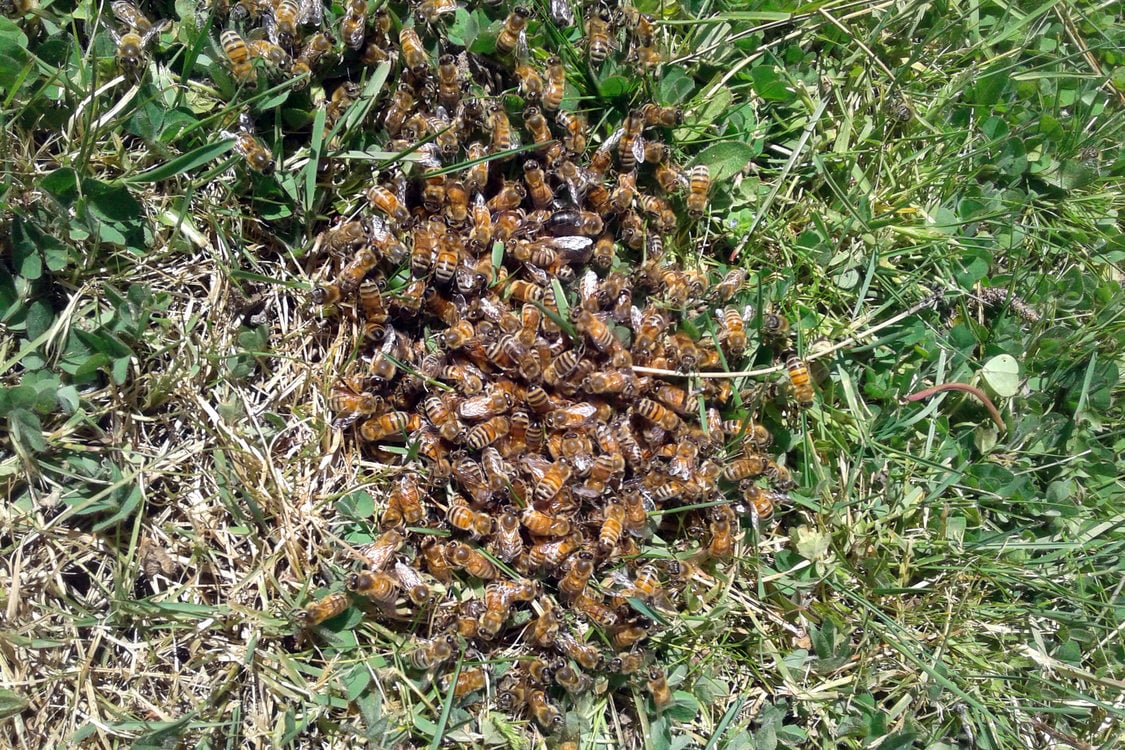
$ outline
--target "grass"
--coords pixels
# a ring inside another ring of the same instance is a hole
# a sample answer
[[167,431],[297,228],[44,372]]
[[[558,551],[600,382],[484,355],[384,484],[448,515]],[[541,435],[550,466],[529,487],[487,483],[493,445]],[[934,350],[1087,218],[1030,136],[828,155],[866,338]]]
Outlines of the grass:
[[[683,259],[718,274],[732,255],[751,273],[747,303],[788,315],[817,382],[817,405],[795,416],[776,392],[780,374],[735,380],[736,389],[757,391],[800,488],[774,523],[741,538],[734,568],[702,589],[656,642],[678,697],[673,711],[652,715],[643,690],[586,693],[567,712],[583,747],[1115,747],[1123,741],[1122,454],[1122,184],[1125,177],[1125,23],[1112,4],[912,2],[741,5],[704,0],[652,6],[671,63],[651,78],[588,72],[574,38],[561,38],[576,102],[604,136],[636,101],[682,103],[690,116],[673,134],[682,160],[708,162],[716,179],[708,220],[669,242]],[[329,424],[326,393],[351,356],[349,331],[334,331],[304,300],[317,267],[309,250],[328,217],[363,202],[359,178],[325,190],[307,158],[329,144],[311,100],[276,85],[239,91],[186,3],[146,6],[149,15],[176,19],[138,85],[117,76],[111,44],[92,6],[49,2],[0,23],[3,141],[0,376],[3,590],[0,630],[0,744],[14,747],[431,745],[524,746],[542,741],[533,723],[457,704],[403,665],[409,637],[357,611],[308,637],[297,633],[289,613],[341,579],[350,547],[369,534],[388,480]],[[250,102],[282,168],[272,179],[247,172],[215,133]],[[935,384],[963,382],[985,388],[1007,424],[999,431],[973,396],[953,392],[910,403],[902,397]],[[381,162],[374,136],[345,128],[345,141],[361,167]],[[745,369],[773,364],[760,348]]]

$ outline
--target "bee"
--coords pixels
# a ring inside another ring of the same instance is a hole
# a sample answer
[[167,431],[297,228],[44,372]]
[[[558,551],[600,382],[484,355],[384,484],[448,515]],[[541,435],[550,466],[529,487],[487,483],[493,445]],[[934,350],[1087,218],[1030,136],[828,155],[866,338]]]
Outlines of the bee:
[[453,689],[454,698],[459,699],[473,692],[486,689],[487,683],[487,673],[484,667],[465,668],[459,673]]
[[360,427],[360,434],[366,442],[376,442],[390,438],[405,439],[405,433],[415,431],[421,427],[420,417],[416,414],[399,411],[393,411],[376,418],[365,421]]
[[558,708],[549,701],[545,692],[541,690],[536,689],[529,692],[526,699],[529,710],[537,722],[547,731],[554,732],[563,726],[564,720]]
[[367,5],[366,0],[350,0],[346,5],[346,10],[340,21],[340,35],[343,39],[346,47],[353,50],[358,50],[362,48],[366,39],[366,17]]
[[689,184],[689,192],[686,202],[688,213],[691,218],[697,220],[702,216],[706,208],[708,195],[711,183],[709,168],[703,164],[698,164],[691,169],[688,176]]
[[[433,274],[435,282],[442,285],[448,285],[453,279],[454,275],[460,264],[461,258],[460,249],[457,245],[450,243],[439,246],[433,266]],[[450,239],[447,234],[446,239]]]
[[519,45],[522,49],[526,44],[526,28],[531,14],[528,8],[521,6],[516,6],[504,21],[503,27],[496,39],[496,49],[501,54],[509,54]]
[[541,101],[544,90],[544,84],[543,79],[537,67],[525,60],[516,62],[515,73],[519,81],[520,93],[528,103],[536,103]]
[[438,101],[440,105],[452,111],[461,99],[464,89],[460,71],[455,58],[452,54],[444,54],[439,58],[437,71],[438,85]]
[[528,564],[534,568],[545,568],[552,571],[562,565],[569,556],[579,549],[583,541],[580,535],[575,534],[555,541],[544,541],[533,545],[528,552]]
[[553,605],[545,604],[541,613],[531,624],[529,640],[533,643],[544,647],[553,645],[559,632],[559,620]]
[[487,207],[493,211],[501,212],[518,208],[526,194],[523,185],[515,181],[505,181],[501,187],[494,196],[487,201]]
[[520,531],[520,519],[510,510],[506,510],[500,514],[495,523],[495,533],[492,540],[491,549],[496,557],[506,563],[510,563],[521,555],[525,546]]
[[621,136],[617,145],[619,164],[622,172],[631,172],[638,162],[643,162],[645,157],[644,148],[644,141],[641,135],[645,122],[644,114],[639,108],[630,111],[624,121]]
[[623,624],[610,628],[610,642],[617,650],[623,650],[631,648],[636,644],[648,637],[649,633],[647,628],[640,625],[630,624]]
[[733,461],[724,468],[721,475],[723,479],[733,482],[756,478],[765,475],[770,459],[764,455],[750,455]]
[[753,512],[759,521],[766,521],[772,517],[776,505],[786,502],[789,498],[785,493],[774,490],[766,490],[749,483],[743,490],[743,500],[752,508]]
[[374,185],[368,190],[367,195],[368,200],[371,205],[384,213],[398,224],[404,224],[409,218],[409,213],[406,207],[392,191],[380,185]]
[[432,605],[436,600],[429,587],[415,568],[399,560],[394,567],[395,574],[401,587],[415,606],[422,607]]
[[150,30],[153,26],[152,22],[133,4],[124,0],[115,0],[111,5],[111,10],[116,19],[125,25],[133,29],[139,34],[144,34]]
[[401,515],[404,523],[413,525],[422,521],[426,516],[426,512],[422,504],[424,493],[418,475],[406,475],[394,487],[388,497],[388,505],[396,508]]
[[598,537],[598,543],[599,551],[604,555],[609,555],[617,546],[624,528],[625,516],[625,506],[618,502],[610,500],[603,508],[603,518]]
[[546,111],[558,111],[564,97],[566,78],[565,68],[560,58],[553,55],[547,59],[547,79],[540,103],[541,107]]
[[400,33],[399,40],[404,67],[410,70],[416,75],[422,74],[429,66],[429,57],[415,29],[411,28],[404,28]]
[[534,537],[559,537],[568,535],[571,531],[571,523],[567,518],[555,517],[528,506],[521,515],[520,521]]
[[597,315],[584,310],[578,312],[575,318],[575,327],[581,333],[587,336],[593,345],[601,352],[607,352],[618,342],[612,331]]
[[359,85],[349,81],[338,86],[334,89],[329,101],[325,106],[327,127],[333,128],[335,124],[360,93]]
[[457,648],[456,638],[452,635],[445,635],[421,642],[410,655],[410,663],[417,669],[424,671],[431,670],[452,658]]
[[659,126],[669,128],[682,125],[684,121],[684,113],[682,108],[662,106],[654,103],[648,103],[642,109],[642,114],[645,126],[652,127]]
[[[271,174],[274,168],[274,162],[271,152],[256,138],[253,122],[249,115],[245,112],[240,115],[239,122],[240,129],[236,134],[229,131],[219,131],[222,137],[235,140],[234,146],[236,151],[243,156],[248,166],[255,171],[265,174]],[[354,287],[345,291],[353,291]]]
[[544,421],[548,429],[557,431],[572,430],[591,426],[598,414],[598,406],[591,402],[573,404],[556,409],[549,414]]
[[619,654],[610,660],[607,666],[608,671],[624,675],[633,674],[641,671],[645,668],[646,654],[642,651],[627,651]]
[[718,285],[715,286],[712,291],[712,296],[720,302],[727,302],[741,289],[747,278],[747,272],[741,268],[733,268],[728,271]]
[[445,204],[444,215],[447,224],[452,227],[462,227],[467,223],[469,216],[469,196],[462,181],[452,180],[446,184],[445,193]]
[[659,426],[668,431],[675,431],[680,424],[680,420],[675,413],[651,399],[643,398],[638,401],[636,407],[636,413],[650,422]]
[[[730,513],[723,513],[717,514],[710,523],[711,538],[707,548],[707,555],[712,558],[719,559],[726,559],[732,557],[734,544],[733,533],[733,528],[735,521],[731,520],[733,516],[733,512],[727,506],[726,510]],[[724,507],[719,505],[716,509]]]
[[645,502],[638,493],[634,492],[623,495],[623,504],[625,511],[623,527],[630,535],[640,537],[646,535],[648,517]]
[[[641,205],[646,214],[656,221],[666,230],[674,229],[677,222],[676,215],[667,201],[657,196],[647,195],[641,199]],[[655,255],[650,252],[650,257]]]
[[597,670],[601,668],[603,661],[603,657],[596,645],[578,641],[573,634],[566,632],[559,632],[554,639],[554,644],[559,653],[574,660],[583,668],[589,670]]
[[[495,102],[488,107],[488,128],[491,134],[491,153],[498,153],[508,151],[514,148],[518,145],[512,134],[511,124],[507,114],[502,104]],[[490,202],[490,208],[498,211]]]
[[594,559],[591,552],[584,550],[578,553],[570,562],[567,573],[558,583],[559,593],[563,600],[572,601],[584,590],[594,570]]
[[311,603],[296,613],[295,618],[302,627],[309,628],[315,626],[344,612],[349,606],[349,601],[347,595],[343,593],[337,592],[329,594],[323,598]]
[[[135,74],[144,59],[146,49],[153,39],[170,26],[170,21],[163,19],[153,26],[146,18],[143,22],[149,27],[144,31],[129,31],[120,35],[116,30],[110,29],[110,34],[117,46],[116,60],[123,71]],[[113,5],[128,5],[128,3],[120,2]]]
[[353,257],[341,270],[336,280],[336,284],[342,294],[349,294],[357,289],[369,271],[378,266],[378,256],[368,248],[364,246]]
[[741,357],[747,348],[747,339],[744,320],[741,314],[734,307],[728,307],[721,312],[720,323],[721,330],[719,340],[728,354],[734,357]]
[[[301,10],[296,0],[278,0],[273,10],[272,32],[271,39],[273,43],[289,49],[293,48],[297,35],[298,18],[301,14]],[[357,5],[362,9],[360,15],[366,10],[366,0],[351,0],[348,13],[352,12],[351,7]]]
[[673,697],[672,692],[667,682],[663,669],[657,666],[652,666],[648,673],[647,688],[652,695],[655,709],[659,713],[669,707],[673,701]]
[[586,674],[578,671],[568,664],[554,673],[555,681],[569,693],[575,695],[586,692],[593,686],[593,678]]
[[535,500],[541,504],[547,503],[560,493],[564,485],[571,477],[571,468],[564,458],[553,462],[536,484],[534,494]]
[[236,79],[243,83],[254,84],[256,80],[256,72],[251,63],[252,56],[248,47],[238,32],[227,28],[220,35],[221,46],[231,66],[232,73]]
[[448,365],[442,369],[438,375],[440,380],[455,384],[460,392],[468,396],[478,395],[484,389],[483,381],[477,370],[460,365]]
[[358,549],[356,553],[370,570],[381,570],[390,562],[404,543],[404,537],[397,531],[392,529],[384,532],[374,541]]
[[593,252],[590,263],[596,268],[603,271],[611,268],[616,260],[614,236],[608,232],[600,236],[595,243]]
[[386,351],[379,351],[372,360],[369,369],[369,374],[372,379],[386,383],[394,379],[397,367]]
[[491,536],[493,528],[493,519],[486,513],[472,510],[462,497],[455,495],[451,500],[447,514],[447,519],[452,526],[463,531],[468,531],[474,539]]
[[416,19],[420,22],[432,25],[438,23],[443,15],[454,13],[457,9],[457,5],[456,0],[423,0],[418,7],[415,13]]
[[466,320],[461,320],[438,335],[438,342],[441,347],[447,351],[455,351],[468,345],[474,334],[474,329],[472,324]]
[[588,620],[604,629],[612,628],[617,622],[617,615],[612,609],[604,604],[601,599],[590,594],[590,589],[588,588],[579,592],[574,601],[574,608],[583,614]]
[[344,581],[349,591],[384,604],[392,604],[396,598],[398,587],[398,580],[393,576],[381,571],[364,571],[357,573],[352,573]]
[[323,243],[331,252],[344,253],[350,250],[355,250],[368,242],[369,232],[367,225],[361,221],[347,221],[323,232]]
[[571,154],[580,154],[586,151],[588,140],[588,124],[582,116],[561,110],[556,117],[556,122],[562,127],[566,134],[562,140],[564,148]]
[[773,487],[779,490],[791,489],[794,485],[790,472],[785,466],[780,465],[770,459],[766,465],[765,475],[770,481]]
[[626,58],[626,62],[635,64],[643,69],[646,68],[659,66],[663,61],[663,56],[655,47],[646,45],[634,47]]
[[611,15],[608,9],[603,5],[599,4],[597,8],[590,14],[586,21],[585,35],[588,45],[588,60],[593,65],[600,65],[608,57],[611,46],[609,29],[611,20]]
[[769,313],[763,316],[762,323],[762,331],[763,337],[772,342],[781,342],[787,339],[790,329],[790,325],[787,319],[780,315]]
[[438,542],[436,537],[427,536],[420,546],[421,555],[427,570],[434,578],[448,585],[452,580],[450,564],[446,557],[444,546]]
[[528,160],[524,165],[524,179],[527,185],[527,191],[535,208],[540,209],[544,208],[553,200],[554,196],[552,189],[547,185],[544,171],[536,160]]
[[335,386],[329,398],[329,407],[336,416],[336,423],[349,424],[358,417],[371,415],[381,407],[382,399],[378,396],[366,391],[360,392],[356,390],[347,382],[341,382]]
[[317,32],[309,37],[305,42],[300,52],[291,67],[291,74],[295,77],[305,74],[310,74],[313,67],[325,55],[333,50],[335,40],[333,36],[326,32]]
[[489,172],[488,149],[484,144],[475,140],[466,147],[466,160],[471,164],[466,168],[464,182],[467,189],[473,192],[478,192],[483,190],[489,179]]
[[697,467],[699,448],[695,442],[685,439],[680,441],[676,446],[675,453],[669,464],[668,475],[689,481]]
[[814,401],[814,392],[811,384],[808,370],[803,360],[793,351],[785,353],[787,370],[794,399],[802,408],[811,407]]
[[464,570],[474,577],[484,580],[492,580],[499,577],[499,572],[493,563],[480,551],[471,547],[463,542],[453,542],[448,546],[447,558],[453,565]]
[[471,428],[465,435],[465,445],[472,450],[480,450],[486,446],[494,443],[509,433],[510,423],[506,416],[496,416]]
[[384,118],[384,125],[388,133],[393,136],[398,134],[402,127],[414,104],[414,91],[407,83],[400,83],[393,94]]

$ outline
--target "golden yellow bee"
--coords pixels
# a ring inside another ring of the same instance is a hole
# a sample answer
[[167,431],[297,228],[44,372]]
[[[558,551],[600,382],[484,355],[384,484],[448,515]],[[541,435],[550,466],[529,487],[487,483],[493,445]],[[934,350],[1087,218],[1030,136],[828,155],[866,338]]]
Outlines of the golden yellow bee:
[[710,170],[706,165],[698,164],[691,169],[688,176],[689,184],[689,191],[686,201],[687,208],[689,216],[694,219],[699,219],[706,209],[708,196],[711,184]]
[[495,566],[484,554],[462,542],[454,542],[449,545],[446,558],[454,565],[464,570],[474,577],[484,580],[491,580],[499,577],[499,572]]
[[[110,34],[117,46],[116,60],[124,72],[135,73],[145,58],[145,50],[154,38],[172,24],[167,19],[163,19],[154,25],[144,18],[145,31],[129,31],[120,35],[116,30],[110,29]],[[113,6],[129,4],[120,2]]]
[[786,365],[794,400],[803,408],[809,408],[814,402],[814,393],[807,368],[803,360],[793,352],[788,352],[786,358]]
[[306,628],[315,626],[344,612],[350,606],[347,594],[337,592],[329,594],[320,600],[312,602],[303,609],[297,612],[295,616],[299,624]]
[[610,31],[611,16],[609,11],[603,4],[599,4],[590,14],[586,21],[585,32],[588,47],[587,51],[590,64],[599,65],[608,57],[611,48]]
[[501,54],[509,54],[519,46],[526,47],[526,28],[531,14],[529,9],[523,6],[516,6],[506,18],[502,28],[496,40],[496,49]]
[[648,103],[642,109],[642,115],[646,126],[652,127],[656,126],[667,127],[675,127],[683,124],[684,120],[684,113],[682,108],[662,106],[652,103]]
[[429,67],[429,57],[415,29],[411,28],[404,28],[400,33],[399,40],[403,62],[406,67],[417,75]]
[[647,683],[647,687],[653,697],[654,707],[658,713],[662,712],[672,704],[673,700],[673,695],[668,683],[663,669],[654,665],[649,671]]
[[454,686],[454,698],[459,699],[473,692],[484,690],[487,686],[487,670],[483,667],[473,667],[464,669],[458,674],[457,680]]
[[601,668],[603,661],[603,657],[596,645],[579,641],[570,632],[559,632],[554,639],[554,643],[559,652],[565,656],[574,660],[585,669],[596,670]]
[[621,502],[611,501],[605,504],[603,508],[603,518],[598,537],[598,546],[603,555],[608,555],[615,549],[621,537],[624,528],[625,516],[625,507]]
[[244,112],[239,119],[240,129],[237,133],[226,131],[219,131],[222,137],[234,140],[236,151],[243,156],[248,166],[255,171],[265,174],[271,174],[274,168],[274,160],[272,154],[258,139],[255,134],[252,119]]
[[555,681],[569,693],[575,695],[586,692],[593,686],[593,678],[586,674],[579,671],[567,664],[554,673]]
[[389,189],[381,185],[375,185],[368,190],[367,195],[369,203],[399,224],[406,222],[409,217],[409,212],[396,195]]
[[360,595],[381,603],[388,604],[394,602],[398,589],[398,580],[393,576],[381,571],[371,570],[350,574],[345,580],[345,584],[349,590],[356,594]]
[[[272,42],[286,48],[293,49],[297,36],[298,18],[302,12],[296,0],[278,0],[273,10],[273,29]],[[351,0],[352,3],[361,3],[365,6],[364,0]]]
[[256,72],[251,62],[252,58],[250,50],[238,32],[227,28],[221,33],[220,40],[223,51],[231,66],[232,73],[237,80],[243,83],[252,84],[256,83]]
[[564,97],[566,78],[565,69],[560,58],[553,55],[547,59],[547,78],[540,104],[545,111],[558,111]]
[[446,635],[420,642],[410,655],[410,663],[417,669],[424,671],[429,671],[449,660],[454,656],[457,648],[456,638],[452,635]]

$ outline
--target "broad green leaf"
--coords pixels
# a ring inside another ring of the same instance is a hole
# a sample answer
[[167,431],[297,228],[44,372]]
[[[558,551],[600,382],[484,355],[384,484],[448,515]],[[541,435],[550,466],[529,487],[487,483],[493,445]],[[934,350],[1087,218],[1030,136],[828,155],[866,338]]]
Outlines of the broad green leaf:
[[1009,398],[1017,394],[1019,383],[1019,362],[1009,354],[1001,354],[987,361],[980,372],[981,377],[988,389],[994,394],[1002,398]]
[[710,169],[712,181],[718,182],[728,179],[748,166],[756,154],[755,149],[748,144],[736,141],[729,141],[711,145],[700,152],[695,162],[707,165]]

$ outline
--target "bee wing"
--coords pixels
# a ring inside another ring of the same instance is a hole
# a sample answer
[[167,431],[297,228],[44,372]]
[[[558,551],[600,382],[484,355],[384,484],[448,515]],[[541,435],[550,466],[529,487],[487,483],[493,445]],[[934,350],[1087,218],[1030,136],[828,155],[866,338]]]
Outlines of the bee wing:
[[567,0],[550,0],[549,12],[552,19],[557,25],[564,28],[568,28],[574,24],[575,18],[573,10]]
[[519,33],[514,50],[515,60],[527,60],[530,56],[526,35],[526,30],[521,30]]
[[144,48],[156,37],[166,29],[171,26],[171,22],[167,19],[162,19],[150,28],[146,33],[141,36],[141,47]]
[[632,305],[629,312],[631,326],[635,331],[643,325],[644,315],[641,309],[635,305]]
[[580,295],[582,299],[587,299],[594,296],[597,290],[598,284],[598,279],[596,273],[592,269],[588,269],[581,278],[579,284]]
[[624,134],[624,128],[620,128],[608,137],[598,149],[599,152],[604,151],[609,151],[616,147]]
[[323,12],[324,8],[321,0],[302,0],[301,5],[300,23],[320,27],[323,21]]
[[632,146],[632,153],[638,163],[645,163],[645,150],[643,137],[638,135],[634,140]]

